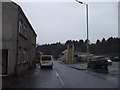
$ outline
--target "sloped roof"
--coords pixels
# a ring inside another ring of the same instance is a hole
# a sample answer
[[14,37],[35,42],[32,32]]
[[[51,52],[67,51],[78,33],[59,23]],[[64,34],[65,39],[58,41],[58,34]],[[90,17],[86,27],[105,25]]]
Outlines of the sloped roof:
[[[19,7],[18,8],[18,9],[22,14],[25,18],[27,22],[31,28],[33,32],[35,35],[36,37],[37,35],[35,31],[29,21],[22,9],[19,5],[14,2],[10,0],[9,1],[9,2],[2,2],[2,4],[7,3],[7,4],[11,4],[16,5],[14,6],[12,7],[16,8],[15,6]],[[11,1],[12,2],[10,2],[10,1]]]

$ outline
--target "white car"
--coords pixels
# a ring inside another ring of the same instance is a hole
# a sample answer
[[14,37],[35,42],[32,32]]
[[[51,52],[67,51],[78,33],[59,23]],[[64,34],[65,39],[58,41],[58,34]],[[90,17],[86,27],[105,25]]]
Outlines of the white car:
[[53,59],[52,55],[42,55],[40,59],[40,66],[41,68],[45,66],[47,66],[53,68]]

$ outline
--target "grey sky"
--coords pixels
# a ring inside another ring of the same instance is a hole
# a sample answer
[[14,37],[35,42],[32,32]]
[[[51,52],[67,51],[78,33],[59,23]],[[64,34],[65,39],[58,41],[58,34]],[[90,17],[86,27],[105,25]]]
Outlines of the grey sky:
[[[86,20],[85,5],[82,5],[76,2],[17,2],[22,8],[24,12],[28,18],[30,22],[38,36],[37,37],[37,43],[42,44],[60,42],[65,43],[68,39],[77,40],[83,39],[84,41],[86,38]],[[112,36],[115,37],[119,36],[118,35],[118,3],[116,2],[89,2],[89,37],[90,41],[94,43],[98,39],[100,39],[100,41],[103,37],[107,39]],[[16,0],[12,0],[14,1]]]

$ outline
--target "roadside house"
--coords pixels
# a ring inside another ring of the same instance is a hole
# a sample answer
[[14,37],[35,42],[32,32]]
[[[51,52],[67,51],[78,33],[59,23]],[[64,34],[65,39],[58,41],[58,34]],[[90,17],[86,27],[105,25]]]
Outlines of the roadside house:
[[65,50],[61,53],[60,58],[63,62],[66,62],[68,58],[68,50],[67,49]]
[[36,38],[37,36],[33,28],[25,15],[20,6],[13,2],[2,2],[2,75],[14,75],[19,74],[35,66],[36,66]]

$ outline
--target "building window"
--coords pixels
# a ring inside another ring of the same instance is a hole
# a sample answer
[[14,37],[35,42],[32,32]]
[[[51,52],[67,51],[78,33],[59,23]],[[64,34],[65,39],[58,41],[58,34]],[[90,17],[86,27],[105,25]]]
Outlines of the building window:
[[21,19],[19,22],[19,33],[22,34],[22,25],[23,23]]
[[35,45],[36,45],[36,40],[35,36],[32,36],[32,44]]
[[18,54],[18,64],[20,67],[21,61],[21,47],[19,47]]
[[26,39],[27,37],[27,28],[24,24],[23,29],[23,35]]
[[23,50],[23,64],[26,64],[26,52],[27,51]]
[[23,36],[25,38],[27,38],[27,28],[25,24],[24,26],[22,20],[20,20],[19,23],[19,34]]

